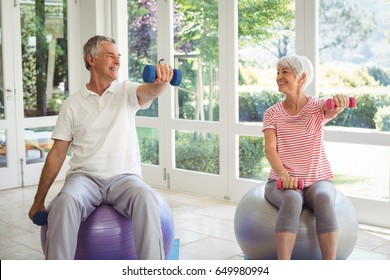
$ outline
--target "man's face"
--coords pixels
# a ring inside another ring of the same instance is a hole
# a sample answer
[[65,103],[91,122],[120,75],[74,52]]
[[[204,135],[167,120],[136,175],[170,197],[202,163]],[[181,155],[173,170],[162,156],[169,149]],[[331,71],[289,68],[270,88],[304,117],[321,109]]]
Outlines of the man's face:
[[119,65],[120,67],[120,56],[121,56],[118,52],[116,45],[110,42],[105,42],[101,44],[99,53],[96,57],[91,59],[92,61],[91,66],[91,70],[99,75],[101,79],[105,79],[111,81],[117,80]]

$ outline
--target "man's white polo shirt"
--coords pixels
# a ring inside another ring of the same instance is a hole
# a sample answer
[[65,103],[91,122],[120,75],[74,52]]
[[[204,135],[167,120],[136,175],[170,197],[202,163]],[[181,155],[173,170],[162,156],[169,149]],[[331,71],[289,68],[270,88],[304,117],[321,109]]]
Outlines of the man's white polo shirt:
[[[70,168],[68,173],[79,172],[85,172],[101,177],[110,177],[118,174],[129,173],[134,174],[142,178],[140,160],[140,154],[135,124],[135,114],[140,108],[136,94],[136,90],[139,85],[128,81],[120,82],[113,82],[109,88],[100,96],[85,87],[78,92],[69,96],[65,101],[62,107],[57,120],[56,126],[53,131],[52,138],[71,142],[72,157],[70,161]],[[143,108],[149,107],[149,104]]]

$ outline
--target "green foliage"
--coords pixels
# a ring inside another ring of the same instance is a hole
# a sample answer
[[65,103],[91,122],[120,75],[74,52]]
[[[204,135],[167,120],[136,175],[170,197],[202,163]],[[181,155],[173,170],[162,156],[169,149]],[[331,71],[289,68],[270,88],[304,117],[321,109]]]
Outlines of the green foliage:
[[146,138],[143,138],[139,140],[140,149],[141,153],[141,162],[145,164],[158,165],[159,165],[159,144],[158,140]]
[[249,69],[244,67],[245,64],[249,64],[248,62],[244,61],[241,60],[240,63],[238,74],[238,81],[239,85],[254,85],[259,84],[259,81],[257,76],[249,67]]
[[53,97],[49,101],[48,105],[48,109],[52,111],[59,112],[64,101],[66,97],[66,96],[62,95],[64,94],[53,93]]
[[175,148],[176,154],[176,166],[177,168],[189,170],[214,174],[219,174],[220,167],[219,164],[219,137],[215,134],[192,132],[177,132]]
[[142,74],[144,66],[148,64],[153,64],[157,63],[157,16],[156,18],[157,1],[153,1],[139,0],[141,1],[127,0],[128,22],[128,30],[129,36],[128,47],[129,51],[128,56],[128,64],[129,68],[128,70],[129,76],[136,82],[142,82]]
[[266,91],[264,90],[260,92],[244,92],[240,93],[239,98],[239,118],[240,122],[263,122],[263,117],[265,110],[278,102],[282,101],[285,98],[282,94],[271,91]]
[[375,115],[374,122],[375,120],[376,128],[380,131],[390,131],[390,106],[386,106],[386,107],[379,108]]
[[333,86],[338,87],[342,87],[355,88],[368,86],[371,87],[375,87],[379,86],[379,82],[375,78],[368,70],[362,67],[348,68],[350,67],[340,67],[340,65],[327,63],[321,66],[321,75],[320,79],[322,87],[329,87]]
[[369,67],[367,70],[370,75],[383,86],[389,86],[390,84],[390,73],[387,72],[381,68],[374,66],[373,67]]
[[251,136],[241,136],[239,139],[239,170],[240,178],[245,178],[252,179],[255,175],[260,174],[263,168],[262,161],[265,155],[264,150],[264,138],[255,137]]
[[23,5],[21,9],[21,22],[23,23],[21,26],[22,53],[23,80],[24,104],[24,108],[27,110],[36,110],[36,69],[36,57],[34,53],[34,49],[29,45],[29,41],[30,35],[35,33],[35,12],[34,5]]
[[184,119],[188,119],[193,120],[195,117],[195,108],[193,102],[186,102],[180,107],[180,111],[182,111],[181,117]]
[[[213,174],[219,174],[219,137],[213,134],[192,132],[178,132],[176,142],[176,167],[183,169]],[[264,139],[259,137],[247,136],[241,136],[239,139],[239,174],[241,178],[245,178],[252,179],[259,176],[263,172],[264,152]],[[141,163],[159,165],[159,145],[157,136],[148,128],[144,128],[138,127],[137,130],[139,137],[141,156]]]
[[199,53],[204,60],[213,65],[217,65],[218,59],[219,42],[218,29],[218,0],[176,0],[177,10],[176,10],[178,22],[186,23],[178,27],[177,31],[179,35],[176,42],[177,49],[182,49],[186,52],[194,52]]
[[[390,106],[390,98],[388,94],[385,93],[381,95],[363,94],[356,96],[357,105],[355,109],[347,109],[326,125],[336,126],[353,127],[376,129],[375,116],[380,107]],[[265,110],[278,102],[282,101],[284,99],[283,95],[270,91],[263,91],[261,92],[244,92],[240,94],[239,101],[239,118],[240,122],[262,122]],[[322,93],[320,96],[324,96]]]
[[[23,75],[22,79],[23,83],[24,105],[25,113],[32,111],[33,116],[45,114],[46,108],[59,110],[58,103],[59,99],[63,100],[67,95],[68,70],[67,47],[67,1],[63,0],[63,5],[50,5],[45,3],[45,1],[36,1],[35,5],[25,4],[20,5],[21,27],[21,39],[22,61]],[[54,85],[58,85],[61,81],[65,83],[65,96],[58,96],[51,100],[46,100],[46,86],[48,54],[48,44],[47,35],[54,35],[52,39],[57,41],[55,52],[55,60]],[[60,24],[56,24],[46,19],[46,15],[48,18],[53,17],[64,21]],[[55,35],[63,34],[63,38],[56,38]],[[32,38],[35,38],[35,44],[31,43]]]
[[156,133],[156,129],[143,127],[137,127],[137,131],[141,156],[141,162],[145,164],[159,165],[159,144],[158,133]]
[[350,109],[346,109],[334,119],[327,124],[329,125],[336,126],[353,127],[368,128],[375,129],[376,127],[374,119],[376,113],[379,107],[384,106],[378,101],[384,99],[384,96],[380,97],[368,94],[364,94],[356,96],[356,108],[352,110]]
[[291,10],[292,0],[239,0],[238,18],[239,22],[238,29],[238,34],[240,39],[239,43],[242,44],[252,43],[257,44],[274,36],[274,29],[278,29],[278,27],[283,27],[290,26],[294,20],[294,12]]

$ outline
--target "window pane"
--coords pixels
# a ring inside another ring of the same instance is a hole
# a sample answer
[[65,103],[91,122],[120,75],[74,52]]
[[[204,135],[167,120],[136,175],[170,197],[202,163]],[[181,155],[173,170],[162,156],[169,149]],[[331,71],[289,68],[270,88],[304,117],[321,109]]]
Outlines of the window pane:
[[53,144],[53,140],[51,139],[53,127],[41,127],[37,128],[28,128],[24,130],[25,145],[26,159],[26,163],[29,164],[44,162],[48,152],[51,148]]
[[390,131],[389,121],[390,117],[390,56],[390,39],[389,35],[390,23],[388,16],[390,12],[390,3],[380,0],[369,1],[361,0],[331,0],[320,0],[319,21],[319,56],[320,60],[319,71],[319,86],[321,96],[332,96],[341,92],[357,98],[357,108],[352,110],[346,110],[328,125],[350,127],[357,127],[367,129],[373,129],[381,131]]
[[[156,15],[157,7],[157,1],[144,1],[128,0],[128,49],[128,63],[129,69],[128,74],[130,79],[133,81],[143,83],[142,75],[145,65],[157,63],[157,13]],[[156,99],[148,110],[141,110],[137,112],[137,116],[158,117],[158,99]]]
[[[358,0],[338,1],[321,0],[319,14],[319,87],[321,96],[329,97],[339,93],[343,93],[356,98],[357,105],[355,109],[346,109],[336,118],[326,125],[342,127],[350,127],[351,137],[356,129],[362,129],[368,132],[373,131],[390,132],[390,56],[390,45],[389,38],[390,22],[388,18],[390,10],[390,3],[380,0],[370,1]],[[343,189],[348,195],[381,200],[389,200],[389,146],[377,146],[334,143],[328,143],[329,149],[327,149],[335,175],[335,180],[337,187]]]
[[381,200],[389,201],[389,181],[390,159],[390,150],[388,146],[380,146],[342,143],[326,142],[325,144],[327,155],[331,165],[334,176],[334,181],[337,188],[350,196],[361,197],[361,198]]
[[156,128],[137,127],[137,131],[139,142],[141,157],[141,162],[144,164],[159,165],[159,132]]
[[7,167],[7,159],[6,142],[6,130],[0,130],[0,168],[5,167]]
[[218,76],[219,52],[218,23],[218,0],[211,0],[191,1],[190,6],[187,0],[174,0],[175,13],[174,25],[175,55],[175,68],[179,68],[183,74],[183,79],[180,87],[175,87],[175,118],[179,119],[183,119],[207,121],[219,121],[219,84]]
[[295,1],[289,0],[281,0],[277,1],[265,0],[238,0],[238,9],[239,63],[239,121],[244,123],[247,122],[262,122],[263,114],[266,109],[282,99],[284,95],[277,93],[276,80],[276,73],[275,62],[281,57],[295,53]]
[[264,137],[246,136],[239,136],[239,177],[243,178],[263,181],[267,180],[270,170],[270,165],[265,157],[264,146]]
[[22,54],[24,105],[25,117],[31,117],[53,115],[57,115],[63,101],[68,95],[67,29],[67,22],[66,18],[67,10],[67,0],[38,0],[34,1],[20,1],[21,23]]
[[176,131],[176,141],[175,145],[176,159],[176,168],[206,173],[219,174],[220,170],[219,159],[219,135],[211,133],[205,133],[193,131]]

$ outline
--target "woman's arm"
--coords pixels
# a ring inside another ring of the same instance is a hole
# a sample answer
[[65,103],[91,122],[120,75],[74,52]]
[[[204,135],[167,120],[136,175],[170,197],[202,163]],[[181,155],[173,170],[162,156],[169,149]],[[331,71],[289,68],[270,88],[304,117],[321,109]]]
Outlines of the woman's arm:
[[278,176],[282,183],[282,188],[290,188],[294,189],[298,188],[298,178],[291,177],[287,171],[284,167],[282,161],[281,161],[277,151],[277,137],[275,129],[264,129],[265,147],[265,155],[271,166]]
[[335,108],[333,109],[331,109],[327,108],[327,106],[326,102],[324,103],[323,108],[326,120],[327,119],[332,119],[336,117],[339,114],[347,107],[349,106],[349,97],[345,95],[335,95],[333,98],[333,100],[335,104]]

